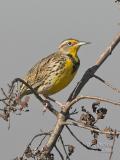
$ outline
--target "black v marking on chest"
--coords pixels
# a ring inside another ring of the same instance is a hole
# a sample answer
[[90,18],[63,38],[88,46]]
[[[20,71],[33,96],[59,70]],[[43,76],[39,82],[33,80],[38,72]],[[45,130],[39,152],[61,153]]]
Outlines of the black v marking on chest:
[[70,59],[73,64],[73,69],[72,73],[76,72],[78,70],[80,63],[80,62],[79,58],[75,59],[71,54],[67,54],[67,55]]

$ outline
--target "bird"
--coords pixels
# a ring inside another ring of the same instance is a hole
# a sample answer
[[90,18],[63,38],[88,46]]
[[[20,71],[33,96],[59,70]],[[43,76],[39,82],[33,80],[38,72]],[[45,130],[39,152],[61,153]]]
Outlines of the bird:
[[[77,72],[80,65],[80,60],[78,54],[78,50],[79,50],[81,46],[85,45],[90,44],[90,42],[80,41],[76,39],[70,38],[61,42],[58,47],[57,51],[40,60],[28,71],[23,80],[29,84],[37,93],[41,95],[46,99],[50,96],[60,91],[66,87],[74,78]],[[27,95],[32,94],[31,90],[26,87],[25,84],[21,84],[19,93],[20,95],[20,99]]]

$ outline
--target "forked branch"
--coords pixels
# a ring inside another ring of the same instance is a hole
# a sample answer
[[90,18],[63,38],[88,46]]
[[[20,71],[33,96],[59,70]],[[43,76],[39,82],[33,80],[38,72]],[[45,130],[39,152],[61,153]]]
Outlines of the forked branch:
[[[103,63],[109,56],[110,55],[111,55],[113,50],[117,45],[120,41],[120,31],[110,44],[104,52],[102,52],[95,65],[87,70],[80,81],[79,81],[77,85],[73,91],[70,95],[68,99],[68,103],[66,103],[66,106],[62,109],[61,113],[58,114],[58,118],[57,122],[49,139],[46,145],[47,149],[47,150],[46,154],[47,153],[49,154],[55,145],[58,138],[60,136],[63,129],[64,128],[62,124],[65,123],[68,118],[69,111],[70,109],[69,102],[75,99],[85,85],[89,80],[91,78],[95,75],[94,74]],[[44,151],[43,154],[42,153],[41,158],[44,157]],[[114,103],[115,105],[119,105],[119,103]],[[107,101],[108,102],[112,103],[113,102]],[[104,101],[106,101],[105,99]]]
[[[60,112],[56,111],[50,104],[48,108],[57,118],[57,121],[51,133],[47,133],[36,135],[31,141],[23,155],[24,157],[24,155],[29,158],[30,156],[35,159],[37,156],[37,160],[45,160],[52,156],[51,153],[54,147],[55,148],[59,154],[62,160],[64,159],[62,154],[59,149],[58,149],[56,144],[59,137],[61,137],[61,134],[64,128],[65,125],[69,131],[69,132],[77,141],[83,145],[77,138],[67,125],[71,125],[79,127],[90,130],[92,132],[102,134],[117,136],[119,136],[120,132],[111,130],[112,129],[106,128],[106,130],[101,130],[97,128],[90,126],[86,126],[79,122],[74,120],[72,120],[71,121],[69,112],[72,106],[77,102],[83,99],[89,99],[98,100],[104,102],[110,103],[117,106],[120,106],[120,103],[118,102],[114,102],[110,100],[104,98],[85,96],[79,96],[78,98],[78,95],[89,80],[89,79],[93,78],[95,73],[103,63],[112,53],[112,52],[116,46],[117,46],[120,41],[120,31],[104,52],[102,52],[100,56],[94,65],[87,70],[70,95],[64,107],[65,108],[62,108]],[[10,93],[10,96],[7,96],[3,89],[2,91],[5,98],[1,99],[1,100],[7,107],[9,106],[8,110],[8,114],[11,106],[11,105],[10,101],[14,102],[11,100],[11,96],[13,91],[14,84],[17,82],[21,82],[28,87],[38,100],[44,104],[45,102],[33,88],[27,83],[23,80],[19,78],[17,78],[13,80]],[[39,136],[43,136],[43,137],[37,149],[37,152],[33,153],[30,147],[31,143],[35,140],[34,139],[38,137]],[[47,142],[41,150],[38,149],[39,147],[42,143],[47,135],[49,135],[48,141]],[[61,139],[62,145],[63,147],[67,158],[70,159],[68,155],[67,154],[63,140]],[[111,148],[111,156],[112,154],[113,148]],[[6,103],[6,100],[7,98],[9,103]],[[5,112],[6,110],[3,110],[5,114]],[[4,118],[1,114],[0,116]],[[85,147],[88,149],[86,145]],[[99,149],[96,150],[100,151]],[[90,149],[93,150],[95,149]]]
[[87,70],[80,81],[78,83],[70,95],[68,99],[68,101],[70,101],[74,99],[75,97],[76,99],[76,96],[80,93],[82,89],[89,80],[90,79],[94,76],[94,74],[104,62],[112,53],[112,52],[116,46],[117,46],[120,41],[120,31],[115,37],[108,47],[107,48],[107,49],[100,54],[100,56],[96,62],[96,64]]

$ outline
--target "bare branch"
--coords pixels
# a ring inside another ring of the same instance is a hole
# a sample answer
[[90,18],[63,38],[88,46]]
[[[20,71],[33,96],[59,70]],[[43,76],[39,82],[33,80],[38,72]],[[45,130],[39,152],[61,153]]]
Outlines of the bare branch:
[[31,146],[32,142],[37,138],[41,136],[46,136],[50,135],[50,132],[43,132],[45,133],[40,133],[34,136],[28,145],[29,146]]
[[102,150],[98,148],[93,148],[86,145],[81,141],[77,138],[77,137],[67,125],[66,126],[66,127],[70,133],[75,139],[78,143],[79,143],[84,147],[89,150],[100,151]]
[[41,140],[41,141],[37,148],[35,149],[38,150],[39,148],[42,144],[42,143],[48,135],[45,135]]
[[102,52],[95,65],[88,69],[85,73],[82,78],[78,83],[70,95],[68,99],[68,101],[70,101],[74,99],[80,92],[85,85],[89,80],[90,79],[94,76],[95,73],[98,69],[103,63],[112,53],[112,52],[117,45],[120,41],[120,31],[115,37],[113,40],[104,52]]
[[[73,91],[70,95],[66,104],[65,105],[65,106],[62,110],[61,108],[61,112],[55,112],[55,114],[57,117],[57,121],[55,127],[54,127],[52,132],[48,140],[48,141],[43,148],[43,149],[41,152],[40,159],[42,159],[50,154],[52,150],[55,146],[57,141],[61,134],[65,125],[72,125],[90,130],[90,131],[99,133],[104,134],[111,134],[117,136],[120,134],[120,132],[113,133],[115,132],[111,131],[108,131],[100,130],[92,126],[86,126],[80,123],[80,122],[70,120],[72,121],[67,121],[69,118],[69,112],[71,108],[71,106],[77,102],[78,101],[82,99],[88,99],[101,100],[99,101],[110,103],[115,105],[120,106],[120,103],[109,100],[103,98],[87,96],[83,96],[77,97],[80,92],[85,85],[89,80],[90,79],[94,77],[94,74],[103,63],[108,57],[112,52],[113,50],[120,41],[120,33],[118,33],[114,40],[111,43],[107,49],[103,52],[102,53],[100,57],[95,64],[95,65],[88,69],[85,73],[82,78],[78,83],[74,90]],[[36,96],[36,92],[33,91],[33,88],[31,88],[33,92],[37,99],[38,96],[38,99],[44,103],[43,100],[42,101],[40,96],[40,99],[37,94]],[[19,78],[14,81],[18,81],[20,80],[22,82]],[[29,89],[32,86],[28,86]],[[63,146],[64,148],[64,144],[63,142]],[[32,143],[33,139],[31,142]]]
[[[31,90],[31,91],[40,102],[42,102],[43,106],[46,102],[46,101],[42,99],[40,95],[37,93],[35,89],[30,86],[30,85],[20,78],[17,78],[12,81],[12,86],[17,82],[21,82]],[[52,112],[53,114],[57,116],[58,112],[54,109],[50,103],[49,102],[48,109],[48,110]]]
[[41,141],[39,145],[36,149],[37,152],[38,150],[38,149],[46,137],[46,136],[50,135],[50,132],[42,132],[44,133],[40,133],[34,136],[27,146],[22,156],[21,155],[22,159],[26,154],[26,153],[30,155],[30,158],[32,155],[32,158],[35,158],[35,155],[32,153],[31,146],[34,140],[39,137],[44,136]]
[[94,125],[94,127],[92,126],[86,126],[82,123],[78,121],[72,120],[68,120],[68,121],[63,123],[63,125],[71,125],[75,126],[89,130],[93,132],[96,132],[102,134],[108,134],[118,136],[120,135],[120,131],[115,131],[117,132],[111,131],[105,131],[105,129],[103,130],[101,130],[97,128],[96,129]]
[[[7,86],[9,87],[8,96],[2,88],[1,89],[2,92],[5,97],[5,98],[0,99],[0,103],[1,102],[5,104],[5,106],[3,110],[1,109],[3,113],[2,113],[0,117],[4,119],[5,121],[7,117],[7,122],[9,117],[9,121],[10,119],[10,113],[13,112],[17,112],[15,111],[20,110],[21,112],[22,105],[20,109],[18,108],[16,108],[17,102],[15,101],[15,97],[16,93],[14,93],[15,85],[15,83],[21,82],[22,83],[27,87],[30,89],[31,93],[33,93],[38,100],[44,105],[47,103],[48,105],[47,104],[47,109],[56,116],[57,116],[58,112],[56,109],[54,109],[50,102],[43,99],[41,97],[36,91],[35,89],[34,89],[27,83],[23,80],[19,78],[15,78],[12,82],[12,84]],[[10,125],[10,120],[9,123]],[[26,104],[25,106],[27,106]]]
[[55,144],[55,148],[56,150],[59,154],[62,160],[64,160],[64,158],[62,154],[56,145]]
[[97,67],[98,66],[101,66],[106,59],[112,54],[112,52],[116,46],[117,46],[120,41],[120,31],[114,38],[112,42],[110,44],[105,51],[102,52],[102,53],[96,62]]
[[8,97],[2,87],[1,90],[3,94],[7,99]]
[[60,136],[60,140],[63,147],[64,151],[66,155],[66,159],[67,160],[67,159],[70,160],[70,158],[66,150],[64,142],[61,135]]
[[26,82],[20,78],[15,78],[12,82],[11,89],[13,87],[15,83],[20,82],[26,86],[26,87],[30,89],[33,94],[35,95],[38,100],[44,104],[44,101],[34,89]]
[[94,77],[103,83],[107,86],[109,87],[114,91],[118,93],[120,93],[120,89],[114,87],[108,82],[104,80],[100,77],[96,75],[94,75]]
[[1,113],[0,114],[1,119],[2,118],[6,121],[8,121],[8,117],[10,116],[5,115],[7,114]]
[[69,108],[76,103],[81,100],[86,99],[93,100],[97,100],[103,102],[109,103],[120,107],[120,102],[115,102],[111,100],[99,97],[95,96],[81,96],[83,95],[76,97],[75,99],[70,102],[69,101],[68,108]]
[[113,151],[115,143],[115,140],[116,136],[115,138],[116,131],[115,129],[115,133],[113,139],[113,143],[111,147],[111,152],[110,153],[109,160],[111,160],[112,159]]

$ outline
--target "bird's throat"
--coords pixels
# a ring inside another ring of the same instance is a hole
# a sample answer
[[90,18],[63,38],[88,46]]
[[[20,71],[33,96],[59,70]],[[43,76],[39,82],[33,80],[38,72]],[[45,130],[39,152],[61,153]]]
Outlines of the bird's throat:
[[72,73],[76,72],[78,69],[80,65],[80,61],[78,57],[77,56],[75,57],[74,58],[72,54],[67,54],[67,55],[70,59],[73,65],[73,69]]

